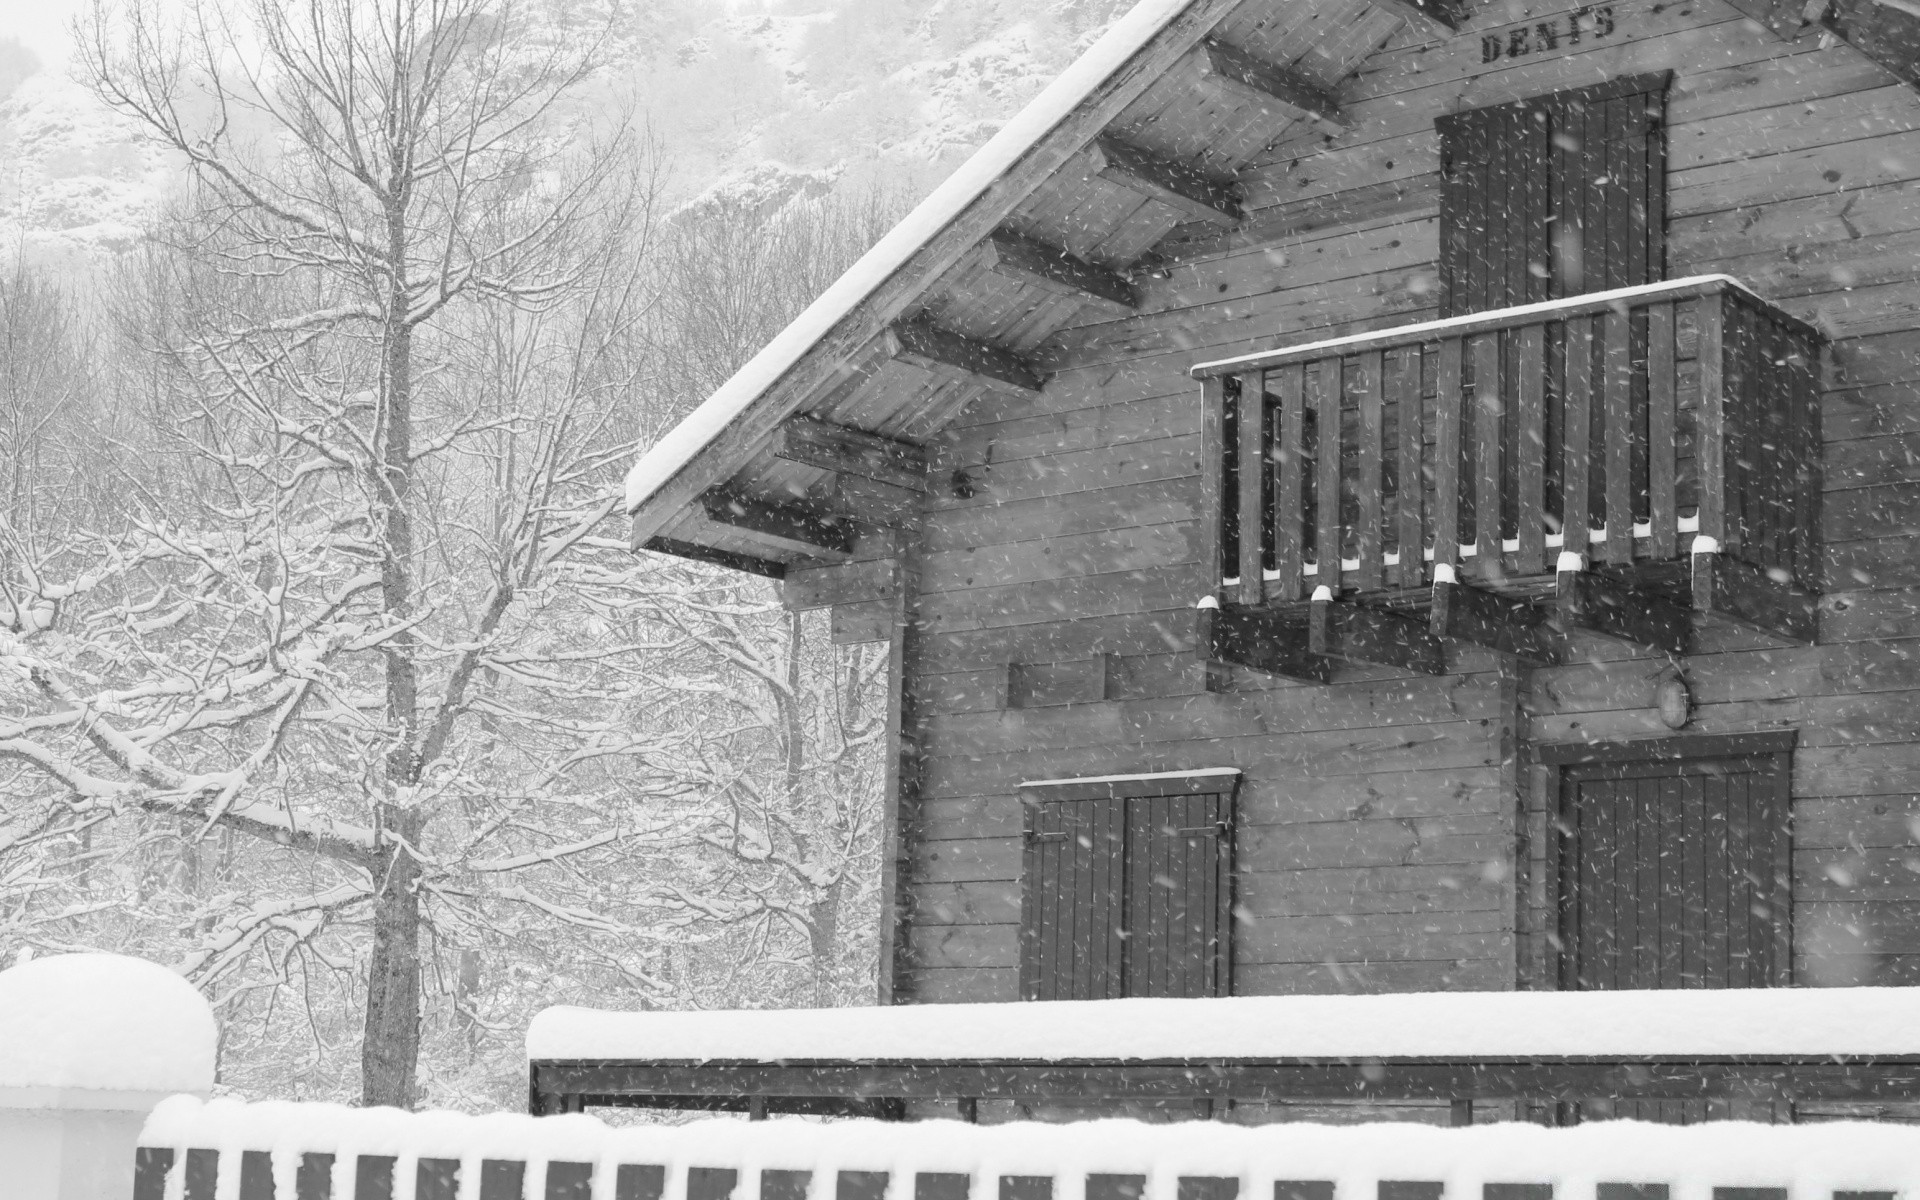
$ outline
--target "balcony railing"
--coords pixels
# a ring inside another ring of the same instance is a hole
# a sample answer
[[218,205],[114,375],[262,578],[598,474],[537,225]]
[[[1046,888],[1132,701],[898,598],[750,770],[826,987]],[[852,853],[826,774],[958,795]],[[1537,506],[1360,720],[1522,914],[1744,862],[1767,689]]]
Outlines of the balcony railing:
[[1705,276],[1424,323],[1202,364],[1192,372],[1205,381],[1219,497],[1218,559],[1221,602],[1258,605],[1423,587],[1439,579],[1500,589],[1587,565],[1622,572],[1703,552],[1735,560],[1780,585],[1816,591],[1819,547],[1819,333],[1724,276]]
[[611,1129],[587,1117],[561,1122],[501,1114],[416,1113],[315,1104],[255,1104],[175,1098],[156,1109],[141,1137],[131,1200],[236,1198],[240,1200],[536,1200],[1212,1200],[1718,1200],[1893,1200],[1920,1185],[1920,1130],[1896,1124],[1824,1123],[1792,1128],[1726,1124],[1680,1128],[1614,1123],[1547,1130],[1512,1124],[1441,1130],[1394,1123],[1236,1127],[1222,1123],[1016,1123],[978,1127],[785,1120],[749,1126],[735,1119]]

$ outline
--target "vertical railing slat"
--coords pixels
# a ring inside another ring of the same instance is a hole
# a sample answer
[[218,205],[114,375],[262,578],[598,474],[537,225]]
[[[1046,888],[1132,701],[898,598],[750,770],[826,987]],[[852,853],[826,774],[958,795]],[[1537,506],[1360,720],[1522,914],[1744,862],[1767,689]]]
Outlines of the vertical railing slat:
[[1201,518],[1200,556],[1203,568],[1203,584],[1209,595],[1219,593],[1223,576],[1223,543],[1225,456],[1224,425],[1225,377],[1213,376],[1203,380],[1201,435],[1201,498],[1197,510]]
[[1317,433],[1317,514],[1316,553],[1318,568],[1314,585],[1329,588],[1337,595],[1341,584],[1342,554],[1341,490],[1342,448],[1340,413],[1343,390],[1343,360],[1336,356],[1319,361],[1311,392],[1315,409]]
[[396,1156],[358,1155],[355,1163],[353,1200],[393,1200],[394,1191]]
[[1502,388],[1502,332],[1477,334],[1473,339],[1476,478],[1474,507],[1476,538],[1475,574],[1480,578],[1491,579],[1501,576],[1502,539],[1501,535],[1502,485],[1502,420],[1506,403]]
[[1589,551],[1591,434],[1593,382],[1592,359],[1593,318],[1580,316],[1566,323],[1565,371],[1566,387],[1564,407],[1562,512],[1563,550],[1586,557]]
[[142,1146],[135,1149],[134,1180],[132,1200],[164,1200],[168,1176],[174,1164],[174,1152],[171,1148]]
[[1356,396],[1358,411],[1357,446],[1358,480],[1356,487],[1357,509],[1355,538],[1358,558],[1357,587],[1374,591],[1384,585],[1382,507],[1384,480],[1383,353],[1377,349],[1360,353],[1356,359]]
[[1823,484],[1822,455],[1823,435],[1816,370],[1821,347],[1816,342],[1797,331],[1792,334],[1795,353],[1791,360],[1791,382],[1795,399],[1790,435],[1797,448],[1795,465],[1794,542],[1793,569],[1798,583],[1807,590],[1820,589],[1819,537],[1820,505]]
[[1616,310],[1607,312],[1602,319],[1603,358],[1602,401],[1605,420],[1605,558],[1610,564],[1629,565],[1633,559],[1631,361],[1631,319],[1626,311]]
[[1677,503],[1676,480],[1677,426],[1676,399],[1676,322],[1673,302],[1657,302],[1648,307],[1648,482],[1652,557],[1660,562],[1674,557],[1677,550]]
[[1725,292],[1702,296],[1698,303],[1698,354],[1699,398],[1696,422],[1697,434],[1696,454],[1699,478],[1699,535],[1723,549],[1727,546],[1725,495],[1726,422],[1725,417]]
[[1462,337],[1449,337],[1438,342],[1435,403],[1436,437],[1434,477],[1434,562],[1436,567],[1456,568],[1459,562],[1460,538],[1459,512],[1464,405],[1463,359],[1464,347]]
[[184,1200],[215,1200],[220,1155],[216,1149],[190,1148],[185,1152],[182,1192]]
[[275,1189],[270,1152],[258,1150],[241,1151],[238,1195],[240,1200],[275,1200]]
[[1516,330],[1518,369],[1516,406],[1517,428],[1512,440],[1516,459],[1517,495],[1515,510],[1517,541],[1515,572],[1524,575],[1540,574],[1545,568],[1545,391],[1546,383],[1545,324],[1530,324]]
[[1259,604],[1263,599],[1265,481],[1271,466],[1266,447],[1264,411],[1264,372],[1256,371],[1239,376],[1238,449],[1239,586],[1238,598],[1244,604]]
[[1389,399],[1396,407],[1398,426],[1397,516],[1398,520],[1397,542],[1399,557],[1397,583],[1403,587],[1418,587],[1425,583],[1421,502],[1423,482],[1421,400],[1423,352],[1419,344],[1402,348],[1393,361],[1396,368],[1388,373]]
[[1300,599],[1305,533],[1304,481],[1307,461],[1304,455],[1304,364],[1295,362],[1270,372],[1279,407],[1279,475],[1276,498],[1276,565],[1278,577],[1270,582],[1270,595],[1277,600],[1290,601]]
[[617,1166],[615,1177],[614,1200],[661,1200],[665,1189],[665,1169],[664,1165],[624,1163]]
[[1793,532],[1791,519],[1795,482],[1792,411],[1792,380],[1788,364],[1787,337],[1780,324],[1769,317],[1765,324],[1766,336],[1764,348],[1767,384],[1765,398],[1769,413],[1766,440],[1771,446],[1768,456],[1767,489],[1770,552],[1768,566],[1790,569],[1793,558]]
[[1723,292],[1723,357],[1725,363],[1722,396],[1722,463],[1726,538],[1721,549],[1728,552],[1747,549],[1750,532],[1747,492],[1754,474],[1746,463],[1746,443],[1752,432],[1749,422],[1749,392],[1755,382],[1747,365],[1750,348],[1747,316],[1743,305],[1735,295]]
[[331,1153],[306,1152],[302,1154],[295,1177],[295,1200],[332,1200],[332,1177],[335,1155]]

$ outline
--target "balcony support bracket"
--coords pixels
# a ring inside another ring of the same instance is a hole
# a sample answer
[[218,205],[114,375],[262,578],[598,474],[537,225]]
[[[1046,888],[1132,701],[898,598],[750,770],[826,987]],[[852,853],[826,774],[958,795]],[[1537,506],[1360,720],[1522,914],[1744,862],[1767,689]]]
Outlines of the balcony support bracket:
[[1687,653],[1690,626],[1688,610],[1670,600],[1636,585],[1622,576],[1584,571],[1560,571],[1556,577],[1555,620],[1562,630],[1582,629],[1677,656]]
[[1467,643],[1513,656],[1531,666],[1555,666],[1566,659],[1564,635],[1548,623],[1548,613],[1535,603],[1501,596],[1464,584],[1439,581],[1434,583],[1428,627],[1436,637]]
[[1352,662],[1391,666],[1431,675],[1446,674],[1444,644],[1419,619],[1397,612],[1322,598],[1313,600],[1309,620],[1309,648],[1314,654]]
[[1692,600],[1694,611],[1726,618],[1771,636],[1799,644],[1813,644],[1817,634],[1817,597],[1787,581],[1777,580],[1767,571],[1715,552],[1692,555]]
[[1296,617],[1289,619],[1274,611],[1233,607],[1199,609],[1198,616],[1198,645],[1200,658],[1210,663],[1227,663],[1298,681],[1325,684],[1331,675],[1331,662],[1310,650],[1308,625]]

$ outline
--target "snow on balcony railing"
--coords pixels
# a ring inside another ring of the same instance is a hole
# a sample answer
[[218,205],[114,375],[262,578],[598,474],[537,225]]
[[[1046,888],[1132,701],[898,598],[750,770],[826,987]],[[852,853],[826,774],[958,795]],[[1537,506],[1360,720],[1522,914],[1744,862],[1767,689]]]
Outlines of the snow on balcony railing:
[[610,1012],[568,1007],[550,1008],[535,1016],[526,1039],[529,1060],[824,1061],[1049,1061],[1431,1057],[1435,1058],[1897,1056],[1920,1055],[1920,988],[1882,988],[1547,992],[1470,992],[1076,1001],[1035,1004],[954,1004],[822,1009],[682,1012]]
[[1887,1200],[1920,1187],[1920,1128],[1841,1123],[1789,1127],[1730,1123],[1677,1127],[1621,1121],[1556,1130],[1514,1123],[1447,1129],[1400,1124],[1231,1126],[1214,1123],[1153,1124],[1113,1119],[1068,1125],[771,1121],[703,1121],[685,1125],[612,1129],[591,1117],[467,1116],[312,1104],[203,1102],[184,1097],[162,1103],[143,1134],[134,1200],[760,1200],[1262,1200],[1625,1200],[1871,1200]]

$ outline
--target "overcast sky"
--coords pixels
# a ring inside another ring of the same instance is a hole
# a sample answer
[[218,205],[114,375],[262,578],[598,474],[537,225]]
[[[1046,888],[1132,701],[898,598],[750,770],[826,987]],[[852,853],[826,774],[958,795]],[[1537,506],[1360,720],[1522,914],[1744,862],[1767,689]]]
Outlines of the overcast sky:
[[71,52],[67,25],[85,8],[86,0],[0,0],[0,37],[14,37],[32,50],[49,66],[63,65]]

